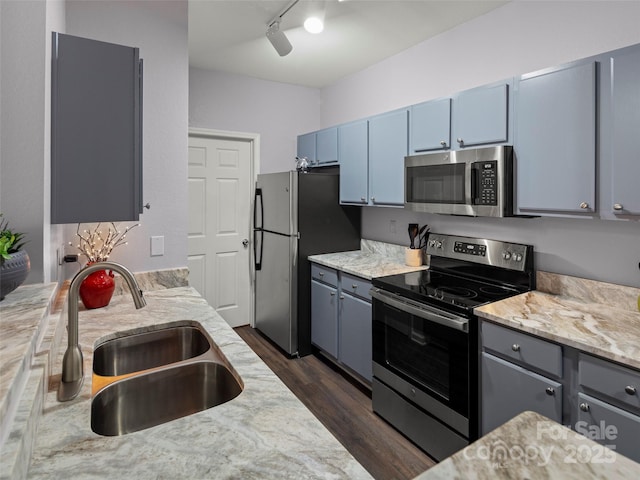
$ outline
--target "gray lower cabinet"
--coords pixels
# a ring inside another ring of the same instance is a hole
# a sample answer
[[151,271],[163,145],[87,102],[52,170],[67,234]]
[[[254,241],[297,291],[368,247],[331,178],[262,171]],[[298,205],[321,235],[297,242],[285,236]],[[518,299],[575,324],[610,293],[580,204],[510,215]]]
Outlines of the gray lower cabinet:
[[311,291],[311,313],[312,317],[311,328],[311,339],[313,344],[325,351],[334,357],[338,357],[338,341],[337,337],[338,325],[338,303],[337,288],[312,280]]
[[489,354],[483,352],[482,357],[482,432],[485,434],[503,424],[520,413],[527,410],[534,411],[560,423],[562,419],[562,401],[563,387],[560,383]]
[[355,374],[370,383],[372,379],[372,338],[371,299],[369,293],[371,284],[368,280],[321,266],[312,264],[312,277],[311,284],[312,296],[311,303],[312,343],[330,357],[351,374]]
[[640,372],[581,352],[578,364],[578,421],[576,429],[590,438],[640,463]]
[[[481,387],[481,431],[484,435],[523,411],[532,410],[573,428],[577,432],[640,463],[640,371],[564,346],[537,337],[488,322],[482,320]],[[589,454],[595,461],[597,455],[604,460],[612,456],[607,452],[579,452],[575,455]]]
[[516,81],[515,104],[515,128],[514,149],[516,153],[517,187],[517,208],[520,213],[593,214],[596,210],[596,62],[588,61],[522,76]]

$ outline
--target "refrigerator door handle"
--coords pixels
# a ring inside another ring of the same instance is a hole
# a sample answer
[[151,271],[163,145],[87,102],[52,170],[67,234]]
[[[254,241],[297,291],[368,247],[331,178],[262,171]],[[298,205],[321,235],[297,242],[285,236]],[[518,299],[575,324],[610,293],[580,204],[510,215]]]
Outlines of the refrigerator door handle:
[[[254,229],[263,229],[263,213],[264,207],[262,193],[262,188],[256,188],[255,191],[254,206],[253,217],[254,225]],[[260,225],[257,224],[258,210],[258,200],[259,198],[260,221]]]
[[[254,240],[253,244],[255,267],[255,271],[258,271],[262,269],[263,248],[264,242],[264,230],[254,230]],[[260,241],[259,256],[257,249],[257,243],[258,233],[260,236]]]

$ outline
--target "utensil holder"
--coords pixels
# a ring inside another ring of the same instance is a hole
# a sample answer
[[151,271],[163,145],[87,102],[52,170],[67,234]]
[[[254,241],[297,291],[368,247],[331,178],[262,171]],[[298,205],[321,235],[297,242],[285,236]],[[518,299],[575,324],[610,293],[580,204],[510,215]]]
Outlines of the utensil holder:
[[422,249],[417,249],[405,248],[405,264],[408,266],[421,266],[423,261],[423,253]]

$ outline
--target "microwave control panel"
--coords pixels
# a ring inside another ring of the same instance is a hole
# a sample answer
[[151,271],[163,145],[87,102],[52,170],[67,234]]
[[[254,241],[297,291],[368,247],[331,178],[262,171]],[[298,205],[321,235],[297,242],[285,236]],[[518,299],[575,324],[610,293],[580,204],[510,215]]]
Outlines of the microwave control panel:
[[498,205],[498,184],[497,161],[485,161],[483,162],[476,162],[477,180],[475,204],[480,205]]

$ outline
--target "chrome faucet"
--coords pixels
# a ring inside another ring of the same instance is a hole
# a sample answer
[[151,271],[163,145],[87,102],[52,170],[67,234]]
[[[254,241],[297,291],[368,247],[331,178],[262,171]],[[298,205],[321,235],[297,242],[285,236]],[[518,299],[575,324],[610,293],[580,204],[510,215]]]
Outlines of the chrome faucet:
[[63,358],[62,377],[58,390],[57,399],[62,402],[74,399],[80,391],[84,377],[82,353],[79,346],[78,333],[78,305],[79,289],[82,282],[87,276],[94,272],[106,269],[113,270],[122,275],[131,292],[136,309],[144,307],[146,302],[140,289],[133,275],[126,267],[114,262],[98,262],[90,265],[78,272],[71,282],[68,295],[68,346]]

